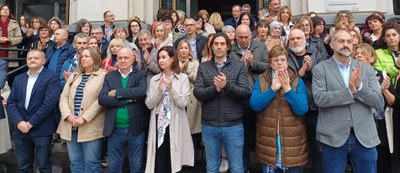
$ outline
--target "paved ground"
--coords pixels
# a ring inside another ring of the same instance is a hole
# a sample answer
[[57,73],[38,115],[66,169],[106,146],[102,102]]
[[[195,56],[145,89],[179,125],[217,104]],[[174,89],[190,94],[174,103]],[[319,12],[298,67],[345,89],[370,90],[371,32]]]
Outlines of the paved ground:
[[[53,146],[53,153],[51,157],[52,162],[53,166],[53,173],[70,173],[68,156],[66,150],[66,145],[57,143],[57,144]],[[15,152],[8,152],[8,153],[0,155],[0,164],[7,166],[7,172],[2,172],[2,166],[0,166],[0,173],[16,173],[18,172],[16,163],[16,159]],[[249,171],[252,173],[262,173],[261,164],[257,160],[254,152],[250,152],[250,166]],[[180,172],[185,173],[205,173],[205,163],[204,158],[198,161],[194,168],[185,168]],[[306,167],[304,173],[311,173],[310,169]],[[128,165],[125,164],[125,172],[129,172]],[[103,168],[101,173],[107,173],[107,169]],[[350,173],[349,171],[345,173]]]

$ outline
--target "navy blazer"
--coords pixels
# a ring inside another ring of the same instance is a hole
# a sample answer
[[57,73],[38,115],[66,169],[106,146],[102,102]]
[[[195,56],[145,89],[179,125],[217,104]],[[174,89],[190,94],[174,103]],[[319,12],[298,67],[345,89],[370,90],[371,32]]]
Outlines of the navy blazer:
[[56,123],[55,111],[58,107],[59,100],[60,94],[60,83],[58,78],[58,74],[55,73],[43,68],[38,77],[36,81],[32,90],[30,102],[27,110],[25,107],[26,87],[27,87],[28,76],[26,72],[15,77],[7,103],[7,110],[10,122],[15,126],[21,121],[26,121],[31,123],[33,127],[27,134],[25,134],[18,130],[16,132],[16,137],[20,138],[24,138],[28,135],[31,137],[39,137],[52,135],[55,132],[57,124]]
[[[6,80],[7,74],[6,75],[7,71],[7,62],[4,60],[0,59],[0,90],[4,88]],[[2,105],[0,105],[0,119],[6,118],[5,117],[4,109]],[[3,99],[0,95],[0,101],[4,100]]]
[[[76,51],[74,47],[67,42],[61,48],[60,47],[61,51],[57,64],[57,73],[60,74],[61,72],[62,67],[65,61],[72,56],[75,55]],[[55,45],[47,49],[45,53],[46,55],[46,67],[48,66],[52,57],[56,50],[57,45],[55,43]]]
[[[147,130],[148,125],[149,121],[149,112],[144,102],[146,94],[147,86],[147,75],[146,71],[137,69],[133,67],[132,71],[129,75],[129,79],[125,90],[122,85],[121,75],[119,71],[114,71],[110,72],[105,76],[105,80],[101,91],[99,97],[99,105],[107,107],[106,117],[105,122],[103,134],[105,136],[109,136],[112,132],[114,128],[115,120],[116,113],[118,108],[122,107],[127,106],[130,118],[130,131],[133,135],[137,135]],[[108,96],[108,92],[115,89],[116,89],[116,96],[114,97]],[[128,102],[126,100],[132,100]]]

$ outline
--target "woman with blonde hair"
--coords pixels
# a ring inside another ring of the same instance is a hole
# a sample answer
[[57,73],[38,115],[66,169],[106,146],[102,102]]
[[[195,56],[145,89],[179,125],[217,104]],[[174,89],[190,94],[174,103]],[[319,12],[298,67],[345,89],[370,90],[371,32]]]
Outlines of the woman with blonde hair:
[[223,23],[222,18],[220,14],[221,13],[215,12],[213,12],[210,17],[208,21],[208,23],[210,23],[214,28],[216,33],[217,32],[221,32],[223,27],[224,27],[224,21]]
[[68,79],[60,98],[60,104],[61,120],[58,126],[57,133],[59,133],[61,138],[67,141],[68,154],[71,162],[71,172],[101,172],[101,152],[103,140],[102,141],[105,116],[105,112],[102,106],[98,105],[98,97],[102,88],[106,71],[101,68],[101,57],[99,50],[91,47],[85,48],[84,49],[78,59],[79,61],[77,69]]
[[208,12],[204,9],[203,9],[199,11],[197,15],[201,17],[203,19],[204,25],[204,31],[209,34],[213,33],[217,33],[216,32],[212,24],[209,23],[209,17],[210,17]]
[[168,36],[168,32],[166,27],[164,23],[162,22],[158,24],[157,24],[154,29],[152,33],[152,43],[156,49],[158,49],[164,46],[173,46],[173,42],[172,38]]
[[105,58],[102,62],[102,68],[106,70],[107,71],[111,71],[118,70],[119,68],[116,57],[118,52],[120,49],[125,47],[125,44],[123,40],[118,38],[115,38],[110,41],[109,46],[107,50],[107,58]]

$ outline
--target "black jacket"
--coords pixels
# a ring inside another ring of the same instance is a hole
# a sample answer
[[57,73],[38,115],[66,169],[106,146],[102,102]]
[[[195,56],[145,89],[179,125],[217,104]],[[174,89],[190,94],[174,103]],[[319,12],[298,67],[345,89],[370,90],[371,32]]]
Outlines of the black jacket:
[[228,57],[226,62],[221,72],[225,74],[227,81],[226,85],[221,92],[217,91],[213,81],[213,78],[219,74],[216,64],[214,59],[200,64],[198,71],[195,87],[193,92],[195,97],[202,102],[202,124],[216,126],[232,126],[242,122],[243,111],[242,100],[250,99],[249,98],[251,94],[251,90],[247,76],[247,70],[245,65],[241,62]]

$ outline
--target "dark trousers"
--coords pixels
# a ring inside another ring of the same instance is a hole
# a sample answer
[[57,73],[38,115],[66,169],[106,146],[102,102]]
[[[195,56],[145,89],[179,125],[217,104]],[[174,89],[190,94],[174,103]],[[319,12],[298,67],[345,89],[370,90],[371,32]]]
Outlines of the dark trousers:
[[321,173],[323,164],[322,161],[322,156],[320,142],[316,140],[316,129],[318,118],[318,111],[316,110],[310,110],[306,113],[305,118],[306,118],[307,136],[308,143],[310,150],[309,154],[311,162],[312,172],[313,173]]
[[[171,157],[170,148],[170,144],[169,125],[166,129],[166,133],[164,135],[164,140],[162,145],[157,149],[156,149],[155,168],[155,173],[170,173],[171,171]],[[156,136],[157,145],[158,147],[157,134]]]
[[52,167],[50,159],[51,153],[51,146],[52,136],[38,137],[30,137],[20,138],[16,137],[15,142],[17,158],[19,170],[19,173],[33,173],[33,165],[35,158],[37,164],[36,166],[41,173],[52,173]]

